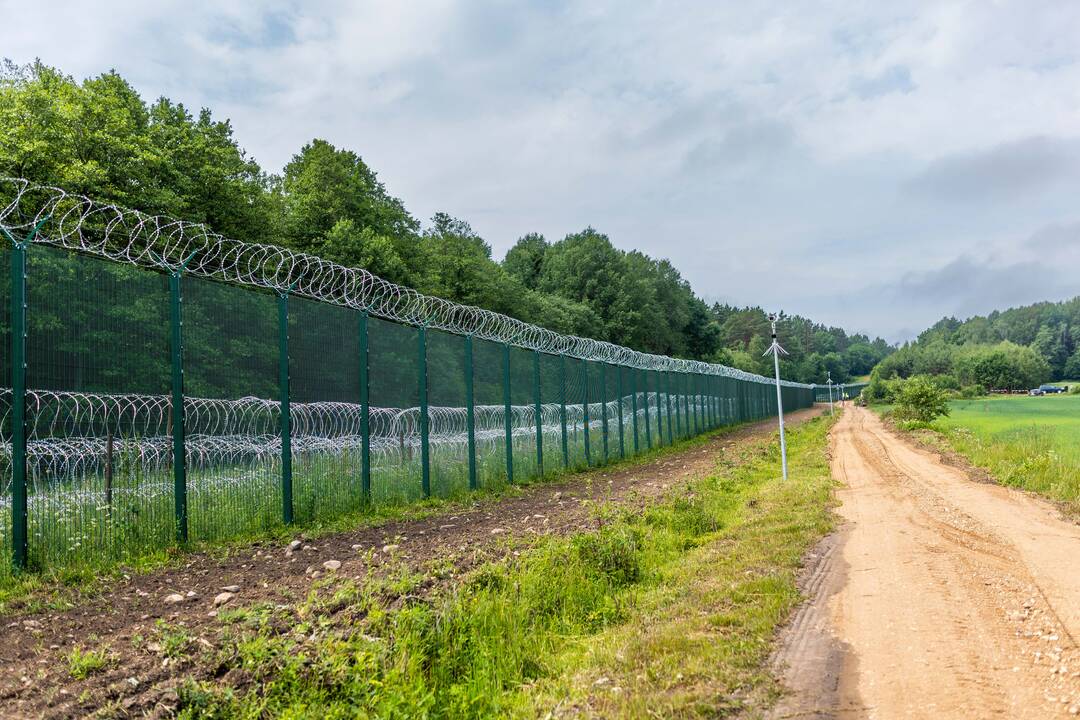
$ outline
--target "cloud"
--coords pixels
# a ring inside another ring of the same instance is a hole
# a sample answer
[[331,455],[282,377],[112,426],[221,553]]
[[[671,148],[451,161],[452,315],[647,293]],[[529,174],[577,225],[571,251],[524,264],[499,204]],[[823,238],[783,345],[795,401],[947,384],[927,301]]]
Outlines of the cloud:
[[1009,200],[1035,193],[1065,179],[1080,178],[1080,139],[1037,136],[999,144],[987,149],[944,156],[930,163],[927,168],[906,183],[906,189],[911,193],[946,201],[986,201]]
[[877,75],[867,77],[860,77],[852,82],[852,90],[860,99],[867,100],[893,93],[899,93],[906,94],[914,91],[917,87],[912,80],[910,69],[901,65],[897,65],[886,68]]

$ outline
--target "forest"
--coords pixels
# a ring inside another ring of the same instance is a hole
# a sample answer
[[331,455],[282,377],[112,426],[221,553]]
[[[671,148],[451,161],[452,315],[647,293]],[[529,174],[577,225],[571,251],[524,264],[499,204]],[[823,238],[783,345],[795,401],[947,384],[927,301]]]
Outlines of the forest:
[[874,370],[874,378],[884,380],[922,375],[936,376],[938,383],[953,389],[976,385],[987,390],[1026,390],[1050,380],[1074,380],[1080,377],[1080,296],[1063,302],[1043,302],[972,317],[962,321],[952,317],[943,318],[883,361]]
[[[216,232],[242,241],[280,245],[348,265],[363,267],[386,279],[429,294],[488,309],[562,332],[601,339],[647,352],[722,363],[766,375],[772,370],[762,352],[768,346],[769,326],[763,309],[705,302],[669,261],[619,248],[600,230],[590,227],[553,241],[535,233],[522,234],[501,262],[493,257],[491,245],[464,220],[440,211],[425,223],[413,216],[357,152],[316,137],[299,149],[279,174],[266,171],[241,147],[228,120],[216,119],[206,107],[196,112],[163,96],[149,103],[115,71],[80,81],[44,64],[16,65],[6,60],[0,70],[0,175],[26,178],[139,210],[205,223]],[[865,374],[893,350],[886,342],[793,315],[784,317],[781,340],[789,352],[781,371],[788,380],[824,383],[828,373],[838,381]]]

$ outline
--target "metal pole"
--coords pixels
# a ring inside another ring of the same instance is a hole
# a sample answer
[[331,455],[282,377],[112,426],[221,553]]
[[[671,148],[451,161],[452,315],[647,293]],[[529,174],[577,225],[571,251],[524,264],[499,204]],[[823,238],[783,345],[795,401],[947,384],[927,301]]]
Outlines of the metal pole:
[[600,400],[602,416],[602,433],[603,463],[607,464],[609,460],[609,431],[608,404],[606,398],[607,385],[606,384],[606,369],[607,363],[602,362],[599,364],[600,374],[600,383],[601,389]]
[[673,426],[672,417],[671,390],[671,375],[670,371],[665,371],[663,375],[664,381],[665,399],[667,423],[668,435],[668,445],[674,444]]
[[633,445],[635,456],[639,451],[638,407],[636,385],[636,369],[631,368],[630,371],[632,407],[632,423],[634,438]]
[[646,441],[648,450],[652,448],[651,434],[651,424],[649,407],[648,374],[648,370],[642,370],[644,413]]
[[625,459],[626,455],[625,449],[624,428],[624,405],[622,375],[622,366],[615,365],[618,405],[618,424],[619,442],[620,458]]
[[368,333],[369,329],[368,313],[364,311],[360,313],[358,325],[359,335],[359,372],[361,415],[360,419],[361,429],[361,494],[364,501],[369,501],[371,496],[370,436],[370,387],[369,374],[370,370]]
[[588,361],[582,360],[583,392],[583,433],[585,456],[587,466],[591,466],[590,431],[589,430],[589,397],[588,374]]
[[281,292],[279,296],[279,382],[281,425],[281,454],[283,519],[286,524],[293,523],[293,496],[292,473],[289,353],[288,318],[288,292]]
[[[779,367],[779,353],[774,351],[774,369],[776,384],[777,405],[781,450],[783,479],[787,480],[788,476],[783,409],[781,391]],[[773,338],[775,339],[775,332]]]
[[171,392],[173,469],[174,489],[174,515],[177,543],[186,543],[188,539],[188,512],[186,467],[183,359],[182,305],[181,270],[177,270],[169,273],[171,344]]
[[468,459],[469,485],[470,489],[477,489],[477,475],[475,435],[474,369],[473,346],[473,335],[465,335],[465,360],[464,364],[465,382]]
[[560,353],[560,406],[561,440],[564,470],[569,467],[568,439],[567,424],[566,391],[566,356]]
[[787,354],[778,342],[776,327],[778,316],[770,314],[769,319],[771,323],[772,344],[765,354],[772,353],[774,360],[774,371],[776,394],[777,412],[779,427],[783,480],[788,480],[788,471],[786,453],[786,444],[783,411],[782,391],[779,367],[779,357],[781,353]]
[[542,417],[541,392],[540,351],[534,351],[534,359],[533,376],[534,386],[534,410],[536,430],[536,443],[537,471],[538,477],[543,477],[543,432]]
[[12,523],[13,563],[16,569],[25,569],[28,563],[28,512],[26,476],[27,472],[26,449],[27,445],[26,428],[26,341],[27,337],[26,320],[27,307],[26,296],[26,265],[27,243],[14,242],[11,257],[11,283],[10,310],[12,327],[11,338],[12,385]]
[[503,389],[504,411],[505,447],[506,475],[508,483],[513,483],[513,465],[511,395],[511,381],[510,370],[511,352],[509,343],[503,343]]
[[430,455],[429,438],[430,422],[428,414],[428,395],[426,326],[421,324],[418,328],[418,374],[419,418],[421,446],[421,482],[423,495],[427,497],[431,495],[430,472]]

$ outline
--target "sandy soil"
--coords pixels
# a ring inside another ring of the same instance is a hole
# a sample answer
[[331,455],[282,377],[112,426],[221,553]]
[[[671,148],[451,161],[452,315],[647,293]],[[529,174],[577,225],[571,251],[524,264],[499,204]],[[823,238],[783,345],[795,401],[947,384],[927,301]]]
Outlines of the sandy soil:
[[[213,600],[226,587],[236,590],[226,607],[264,602],[289,603],[305,596],[326,560],[341,561],[337,576],[361,580],[382,567],[405,563],[422,571],[432,561],[448,559],[459,573],[508,551],[507,539],[569,533],[595,527],[597,502],[642,508],[670,490],[710,472],[722,454],[739,452],[737,446],[774,431],[776,421],[767,419],[715,437],[705,444],[638,465],[574,475],[563,482],[528,486],[521,495],[420,520],[391,523],[308,540],[288,555],[280,545],[258,544],[222,559],[192,554],[182,567],[126,578],[113,590],[67,611],[0,618],[0,718],[82,718],[109,704],[115,717],[168,717],[176,699],[175,685],[184,677],[209,678],[213,670],[194,661],[166,662],[150,647],[132,642],[140,635],[150,636],[158,619],[180,627],[208,651],[215,647],[221,630]],[[67,658],[74,646],[94,647],[107,643],[114,660],[106,670],[81,681],[69,676]],[[791,413],[788,420],[794,425],[821,413],[821,407]],[[172,593],[189,596],[172,605],[164,599]]]
[[873,413],[850,406],[832,433],[832,468],[839,483],[841,528],[815,548],[802,581],[808,598],[784,633],[775,664],[790,692],[774,710],[773,718],[1026,718],[1069,717],[1080,712],[1080,526],[1065,521],[1051,504],[1019,491],[973,481],[963,469],[943,463],[937,455],[916,447],[889,431]]

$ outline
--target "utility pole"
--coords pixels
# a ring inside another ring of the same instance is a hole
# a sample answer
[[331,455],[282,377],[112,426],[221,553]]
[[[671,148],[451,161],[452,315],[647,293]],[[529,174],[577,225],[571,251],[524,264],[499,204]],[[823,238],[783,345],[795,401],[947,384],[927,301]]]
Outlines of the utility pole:
[[834,415],[833,400],[833,383],[831,379],[831,371],[828,371],[827,376],[827,384],[829,389],[829,393],[830,415]]
[[778,344],[776,327],[778,318],[777,314],[769,314],[769,319],[771,326],[772,343],[762,356],[772,354],[774,358],[774,368],[780,441],[783,479],[788,480],[788,474],[782,400],[779,366],[779,354],[789,354]]

